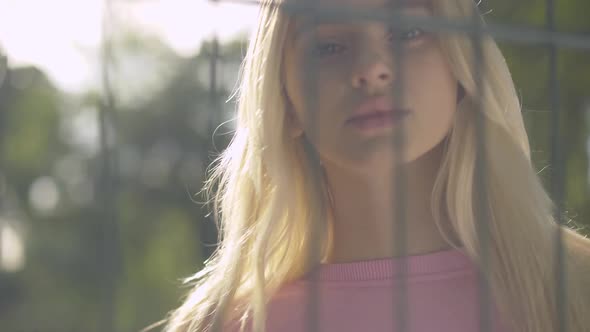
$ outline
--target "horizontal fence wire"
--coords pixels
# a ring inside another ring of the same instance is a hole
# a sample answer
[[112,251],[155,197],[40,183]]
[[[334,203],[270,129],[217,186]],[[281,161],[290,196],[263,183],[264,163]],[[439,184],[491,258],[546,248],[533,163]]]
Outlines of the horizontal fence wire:
[[[279,6],[289,13],[294,14],[301,14],[313,11],[316,17],[328,20],[371,20],[388,22],[394,27],[418,26],[428,31],[446,31],[471,35],[475,33],[469,20],[451,20],[433,17],[425,18],[407,16],[395,13],[390,14],[372,10],[352,9],[344,7],[336,7],[317,5],[308,5],[304,3],[288,3],[266,2],[258,0],[223,0],[214,2],[227,3],[232,3],[259,6]],[[527,45],[553,45],[559,48],[575,49],[585,51],[590,51],[590,35],[585,35],[554,31],[547,29],[528,27],[519,27],[505,24],[491,23],[486,22],[485,26],[481,27],[481,33],[502,42],[512,42]]]

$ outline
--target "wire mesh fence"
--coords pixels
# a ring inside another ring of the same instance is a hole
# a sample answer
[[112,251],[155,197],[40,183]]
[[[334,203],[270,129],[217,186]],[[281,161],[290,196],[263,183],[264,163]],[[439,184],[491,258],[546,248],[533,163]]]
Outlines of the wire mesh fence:
[[[247,6],[276,6],[287,14],[303,17],[310,30],[322,22],[382,22],[397,28],[419,27],[426,31],[462,35],[469,39],[472,46],[477,92],[473,112],[477,115],[476,128],[477,150],[475,188],[486,188],[486,162],[485,121],[480,102],[484,93],[482,88],[484,55],[481,41],[488,36],[502,42],[545,48],[548,53],[548,82],[550,118],[546,130],[550,132],[550,176],[549,187],[555,204],[554,219],[562,226],[567,226],[563,216],[566,210],[567,147],[563,130],[563,118],[559,70],[561,49],[585,53],[590,51],[590,37],[585,34],[575,34],[556,31],[556,1],[547,0],[545,6],[546,11],[544,27],[528,27],[482,22],[476,12],[470,20],[448,20],[435,17],[421,18],[401,14],[395,5],[388,11],[367,11],[323,4],[315,1],[279,2],[242,1],[217,1],[219,7],[227,2],[238,3]],[[97,283],[99,298],[97,331],[121,331],[121,323],[117,322],[118,294],[125,269],[125,250],[122,243],[130,236],[122,231],[125,215],[121,210],[122,188],[128,184],[121,174],[122,159],[126,158],[122,122],[110,77],[115,51],[109,38],[117,32],[110,29],[112,22],[108,19],[113,15],[111,1],[106,1],[101,59],[102,92],[95,120],[98,125],[99,152],[95,161],[95,213],[100,221],[94,227],[97,237],[93,247],[96,251],[95,264],[100,274]],[[223,99],[227,92],[220,88],[220,69],[228,62],[217,39],[213,39],[204,52],[207,65],[207,92],[199,98],[205,99],[210,115],[205,121],[207,134],[202,144],[204,151],[214,146],[212,135],[224,121]],[[487,255],[489,247],[489,213],[484,190],[476,189],[477,197],[477,235],[483,256],[479,279],[479,292],[480,331],[492,331],[490,289],[485,277],[489,273]],[[406,173],[403,166],[397,169],[394,183],[397,200],[391,202],[396,211],[395,254],[405,258],[407,240],[403,235],[407,231],[404,194]],[[563,310],[566,299],[564,258],[561,226],[554,237],[556,263],[554,270],[557,282],[555,297],[558,309],[556,331],[569,331]],[[395,332],[412,331],[407,321],[407,287],[403,272],[396,287],[396,298],[392,297],[396,325]],[[318,66],[312,62],[306,70],[308,118],[314,119],[318,113]],[[201,251],[204,258],[210,257],[218,236],[210,220],[192,233],[206,245]],[[308,331],[318,331],[322,317],[318,310],[316,283],[311,283]],[[320,229],[315,229],[308,255],[310,261],[318,261],[320,247]],[[397,106],[403,105],[404,78],[394,81],[391,93]],[[393,138],[396,156],[403,156],[405,133],[403,125]],[[402,68],[406,55],[404,49],[394,42],[393,53],[396,68]],[[0,139],[7,135],[10,112],[0,112]],[[211,157],[198,159],[191,167],[205,169],[212,161]],[[8,204],[7,194],[0,182],[0,212]],[[0,171],[5,174],[4,163],[5,145],[0,145]],[[0,90],[0,107],[9,100],[5,90]],[[322,128],[314,127],[311,136]],[[6,247],[0,245],[0,256]],[[321,169],[315,169],[314,173],[319,176]],[[0,243],[6,242],[5,237],[0,237]],[[396,160],[395,164],[402,164],[401,160]],[[208,154],[202,150],[197,153]],[[402,69],[399,75],[405,75]]]
[[[392,11],[364,11],[358,8],[348,8],[338,5],[324,5],[320,2],[306,1],[280,3],[252,1],[231,1],[252,6],[277,6],[287,14],[302,16],[311,31],[321,22],[335,23],[366,21],[382,22],[397,28],[419,27],[428,31],[461,34],[469,37],[473,48],[474,72],[478,89],[473,111],[477,116],[477,126],[476,191],[479,195],[476,200],[478,203],[477,232],[482,254],[482,266],[479,277],[479,287],[480,331],[491,331],[490,300],[490,289],[485,277],[488,273],[489,219],[486,203],[486,164],[485,119],[483,115],[481,101],[483,97],[483,61],[482,38],[490,36],[499,41],[526,44],[537,44],[547,48],[549,52],[549,81],[551,120],[551,162],[552,168],[550,185],[552,196],[556,204],[555,219],[559,225],[565,225],[562,215],[564,211],[564,154],[565,148],[560,130],[560,119],[558,71],[558,48],[572,48],[586,51],[590,45],[590,37],[556,32],[555,15],[555,2],[548,0],[546,4],[546,21],[545,28],[518,27],[495,24],[482,24],[478,13],[474,11],[472,20],[447,20],[430,17],[426,18],[408,17],[395,10],[395,4]],[[555,331],[568,331],[563,310],[565,299],[562,228],[558,227],[555,236],[555,250],[556,264],[554,268],[557,282],[555,295],[558,303],[558,319]],[[396,236],[396,253],[404,257],[406,252],[406,239],[399,234],[406,234],[406,221],[404,211],[404,170],[402,166],[396,175],[396,191],[401,199],[392,202],[397,213]],[[312,63],[306,69],[308,118],[315,119],[318,113],[318,66]],[[405,280],[403,273],[397,286],[395,301],[396,312],[392,313],[397,323],[395,331],[407,331],[407,298]],[[315,278],[310,287],[309,320],[308,331],[318,331],[321,317],[317,312],[318,292]],[[395,81],[392,93],[395,97],[396,107],[403,105],[403,69],[399,72],[400,78]],[[403,125],[395,137],[395,156],[403,155],[404,139]],[[394,48],[395,68],[403,68],[404,51],[398,43]],[[313,244],[309,249],[309,260],[314,261],[318,260],[319,246]],[[314,126],[313,131],[321,130],[318,126]],[[319,229],[315,229],[315,234],[319,234]],[[216,75],[212,74],[212,81]],[[314,236],[315,241],[320,239]]]

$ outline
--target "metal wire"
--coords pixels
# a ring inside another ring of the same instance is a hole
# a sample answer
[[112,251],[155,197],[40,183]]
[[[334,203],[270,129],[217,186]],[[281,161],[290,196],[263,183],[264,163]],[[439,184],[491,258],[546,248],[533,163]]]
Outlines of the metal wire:
[[[303,123],[313,123],[311,127],[307,128],[309,133],[308,136],[311,140],[319,141],[320,128],[318,119],[319,101],[318,85],[317,80],[318,64],[313,60],[306,56],[305,63],[305,69],[304,84],[306,93],[305,108],[306,121]],[[317,332],[321,330],[320,322],[319,289],[318,284],[319,270],[314,267],[309,276],[309,282],[307,291],[308,299],[306,315],[307,315],[307,331],[312,332]],[[307,246],[307,254],[308,266],[315,264],[320,261],[320,249],[321,231],[320,224],[326,220],[310,220],[311,224],[311,240]],[[322,175],[321,162],[319,156],[311,144],[306,137],[302,137],[303,142],[306,154],[309,158],[309,165],[308,166],[311,170],[311,178],[314,183],[322,183]],[[311,28],[317,24],[318,17],[315,12],[306,12],[302,14],[302,25],[306,28]],[[318,197],[310,197],[316,201],[309,204],[319,204],[315,208],[325,206],[323,201],[317,201],[322,199],[321,195]],[[307,6],[314,3],[315,0],[303,0],[303,4]],[[317,37],[313,35],[314,40]]]
[[101,74],[103,93],[98,114],[100,153],[99,158],[100,164],[100,173],[96,180],[97,195],[99,209],[98,214],[102,216],[102,221],[99,229],[100,233],[99,250],[101,260],[100,264],[104,273],[101,279],[103,283],[96,289],[100,289],[100,300],[101,316],[98,329],[102,331],[117,331],[116,313],[117,309],[116,293],[120,271],[121,247],[120,249],[118,213],[116,206],[117,188],[115,172],[115,166],[117,162],[114,143],[116,139],[114,130],[116,125],[114,96],[109,73],[109,67],[112,60],[112,51],[108,28],[111,27],[112,8],[109,0],[106,0],[102,24],[103,34],[101,61]]
[[486,120],[484,113],[482,101],[484,98],[485,91],[483,87],[483,63],[485,62],[483,48],[483,26],[479,16],[477,7],[474,5],[472,17],[472,25],[471,44],[473,48],[474,63],[472,69],[474,73],[476,90],[476,94],[474,102],[473,112],[476,120],[475,125],[476,143],[475,178],[476,231],[479,245],[480,256],[481,254],[478,273],[479,311],[480,315],[479,320],[479,328],[480,332],[491,332],[490,295],[489,285],[487,277],[489,274],[489,243],[490,241],[488,221],[489,222],[488,200],[486,188],[487,186],[487,163],[486,142],[485,138],[486,132]]
[[[567,295],[565,291],[565,284],[566,272],[564,268],[566,263],[563,251],[562,226],[564,225],[562,214],[563,210],[565,173],[564,166],[566,150],[560,136],[560,122],[558,69],[557,67],[558,55],[558,46],[551,44],[549,47],[549,76],[550,106],[552,114],[551,129],[551,164],[553,168],[551,172],[551,185],[550,189],[555,206],[554,218],[557,223],[555,238],[555,251],[554,255],[555,263],[554,271],[556,279],[555,291],[557,307],[557,319],[555,329],[557,331],[567,332],[568,327],[566,323],[564,307]],[[552,0],[546,0],[546,6],[547,10],[546,23],[548,31],[555,31],[555,2]]]
[[[7,125],[9,113],[5,111],[9,102],[10,97],[7,83],[9,74],[7,57],[0,52],[0,215],[7,208],[6,204],[7,196],[7,180],[5,167],[4,154],[5,145],[4,144],[5,132]],[[1,249],[0,247],[0,255],[2,255]]]
[[[393,236],[395,243],[393,257],[399,257],[397,267],[399,275],[395,280],[395,292],[396,296],[392,296],[394,312],[392,313],[396,323],[395,330],[402,332],[408,331],[410,329],[408,317],[408,301],[409,293],[407,285],[408,266],[407,253],[407,213],[406,194],[407,184],[406,169],[404,161],[406,136],[405,124],[403,120],[398,129],[394,133],[393,137],[395,174],[391,184],[394,189],[394,199],[393,204],[395,213],[394,217],[396,221],[393,228]],[[404,96],[406,71],[404,64],[406,53],[401,41],[397,38],[393,38],[393,47],[395,76],[393,80],[392,92],[395,109],[403,109],[405,103]],[[397,14],[396,9],[403,5],[405,0],[395,0],[393,4],[392,10],[388,13],[390,17],[395,15],[402,16]],[[395,269],[396,265],[391,267]]]
[[[221,109],[219,100],[220,94],[218,90],[218,73],[219,63],[221,59],[221,53],[219,49],[219,42],[217,38],[214,38],[211,44],[210,62],[209,99],[209,110],[210,110],[207,134],[207,146],[212,147],[214,146],[214,131],[219,122]],[[214,253],[215,247],[218,237],[216,225],[218,221],[215,216],[215,214],[209,214],[206,218],[206,222],[200,224],[201,240],[204,244],[202,247],[204,252],[204,257],[209,257]],[[203,169],[206,169],[212,160],[203,157]]]
[[[450,20],[434,17],[424,18],[414,17],[410,18],[399,14],[392,14],[360,9],[353,10],[339,7],[335,8],[315,4],[310,6],[298,3],[279,3],[271,2],[264,5],[269,6],[280,6],[287,12],[293,14],[300,14],[313,11],[315,16],[324,20],[363,20],[384,21],[396,28],[406,27],[410,24],[424,29],[428,31],[439,31],[453,33],[460,33],[472,36],[473,32],[471,20]],[[585,51],[590,51],[590,36],[559,32],[554,30],[526,27],[520,27],[503,24],[486,23],[481,29],[481,34],[492,37],[498,41],[513,42],[522,45],[553,45],[562,49],[575,49]],[[261,0],[223,0],[222,3],[238,3],[248,5],[261,5]]]

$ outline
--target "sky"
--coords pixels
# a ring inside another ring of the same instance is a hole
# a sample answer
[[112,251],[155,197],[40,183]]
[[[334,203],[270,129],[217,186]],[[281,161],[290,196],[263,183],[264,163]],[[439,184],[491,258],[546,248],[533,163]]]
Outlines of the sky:
[[[0,0],[0,49],[7,54],[10,67],[33,65],[40,67],[58,87],[69,92],[80,92],[99,83],[97,62],[102,36],[102,23],[106,0]],[[256,17],[257,10],[254,6],[234,3],[213,2],[206,0],[110,0],[110,7],[115,16],[127,24],[137,28],[143,33],[158,36],[180,55],[191,55],[196,51],[203,40],[217,36],[222,40],[230,39],[238,33],[250,30]]]

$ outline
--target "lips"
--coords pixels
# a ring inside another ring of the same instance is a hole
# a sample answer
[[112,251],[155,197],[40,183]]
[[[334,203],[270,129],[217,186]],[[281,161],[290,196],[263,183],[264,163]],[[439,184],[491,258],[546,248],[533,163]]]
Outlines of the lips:
[[394,106],[392,98],[387,96],[381,96],[368,99],[361,104],[351,115],[346,121],[348,123],[373,117],[394,116],[400,115],[402,113],[406,113],[409,111],[404,109],[394,108]]

